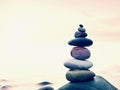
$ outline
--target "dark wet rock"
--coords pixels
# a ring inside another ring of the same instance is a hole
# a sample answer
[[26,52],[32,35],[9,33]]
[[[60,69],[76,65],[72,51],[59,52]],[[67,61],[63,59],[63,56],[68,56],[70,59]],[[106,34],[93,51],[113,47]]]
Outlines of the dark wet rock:
[[53,88],[49,86],[44,86],[46,87],[42,87],[39,89],[37,90],[55,90]]
[[71,56],[76,59],[80,60],[84,60],[89,58],[90,56],[90,52],[87,48],[81,47],[74,47],[71,51]]
[[75,31],[75,36],[74,34],[75,38],[86,37],[87,37],[87,33],[83,32],[81,32],[77,31],[76,33]]
[[82,24],[79,25],[82,29],[83,25]]
[[66,74],[66,78],[68,81],[75,82],[80,82],[92,80],[95,75],[95,73],[91,71],[87,70],[69,70]]
[[11,85],[5,85],[1,87],[1,90],[6,90],[12,87]]
[[91,39],[85,38],[77,38],[70,40],[68,43],[69,45],[82,47],[87,46],[89,46],[93,44],[93,41]]
[[84,29],[82,24],[78,25],[80,26],[78,29],[78,31],[83,32],[87,31],[85,29],[85,27]]
[[100,76],[95,76],[93,80],[85,82],[70,82],[66,84],[57,90],[119,90],[111,84],[102,77]]
[[45,85],[49,85],[53,83],[47,81],[43,81],[43,82],[38,83],[38,85],[44,86]]

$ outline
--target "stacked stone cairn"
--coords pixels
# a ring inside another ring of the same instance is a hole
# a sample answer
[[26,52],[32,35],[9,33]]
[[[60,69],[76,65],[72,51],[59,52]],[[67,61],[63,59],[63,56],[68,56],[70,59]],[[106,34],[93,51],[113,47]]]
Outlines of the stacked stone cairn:
[[69,41],[68,44],[72,46],[74,46],[72,50],[71,51],[71,55],[73,58],[74,59],[69,59],[64,62],[64,66],[68,68],[69,68],[69,70],[66,74],[66,79],[71,82],[83,82],[93,80],[93,79],[95,75],[96,74],[88,69],[91,68],[93,65],[93,63],[86,59],[90,58],[90,54],[91,55],[89,50],[85,47],[91,46],[93,43],[94,42],[90,39],[86,38],[87,36],[86,30],[85,29],[82,24],[80,24],[78,30],[79,31],[76,31],[74,35],[75,39]]
[[74,37],[75,35],[75,39],[69,41],[68,44],[72,46],[74,46],[72,50],[71,51],[71,55],[73,58],[74,59],[69,59],[64,62],[64,66],[70,69],[69,70],[68,72],[67,70],[66,77],[66,78],[69,82],[58,89],[59,90],[119,90],[115,87],[105,79],[101,76],[99,75],[95,75],[95,73],[89,70],[93,65],[94,64],[87,59],[89,59],[91,54],[90,55],[90,51],[85,47],[91,46],[93,43],[94,42],[90,39],[86,38],[87,36],[87,34],[85,28],[80,24],[77,32],[75,32]]

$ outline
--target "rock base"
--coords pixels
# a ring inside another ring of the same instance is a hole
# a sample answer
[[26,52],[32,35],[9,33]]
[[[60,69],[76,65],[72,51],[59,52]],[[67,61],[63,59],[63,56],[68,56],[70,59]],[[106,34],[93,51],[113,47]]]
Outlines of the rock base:
[[84,82],[70,82],[66,84],[57,90],[119,90],[115,87],[102,77],[100,76],[95,76],[93,80]]

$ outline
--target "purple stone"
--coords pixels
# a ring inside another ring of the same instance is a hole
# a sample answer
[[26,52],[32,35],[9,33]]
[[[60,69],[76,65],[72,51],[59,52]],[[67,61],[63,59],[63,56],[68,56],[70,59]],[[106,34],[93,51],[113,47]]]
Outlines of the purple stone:
[[71,56],[76,59],[81,60],[85,60],[89,58],[90,56],[90,52],[87,48],[81,47],[74,47],[71,51]]

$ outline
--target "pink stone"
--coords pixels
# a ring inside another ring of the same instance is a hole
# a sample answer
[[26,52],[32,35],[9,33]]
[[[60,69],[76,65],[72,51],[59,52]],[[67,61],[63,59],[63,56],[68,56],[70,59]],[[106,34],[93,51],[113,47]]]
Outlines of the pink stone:
[[74,47],[71,51],[71,56],[76,59],[80,60],[84,60],[89,58],[90,56],[90,52],[87,48],[81,47]]

